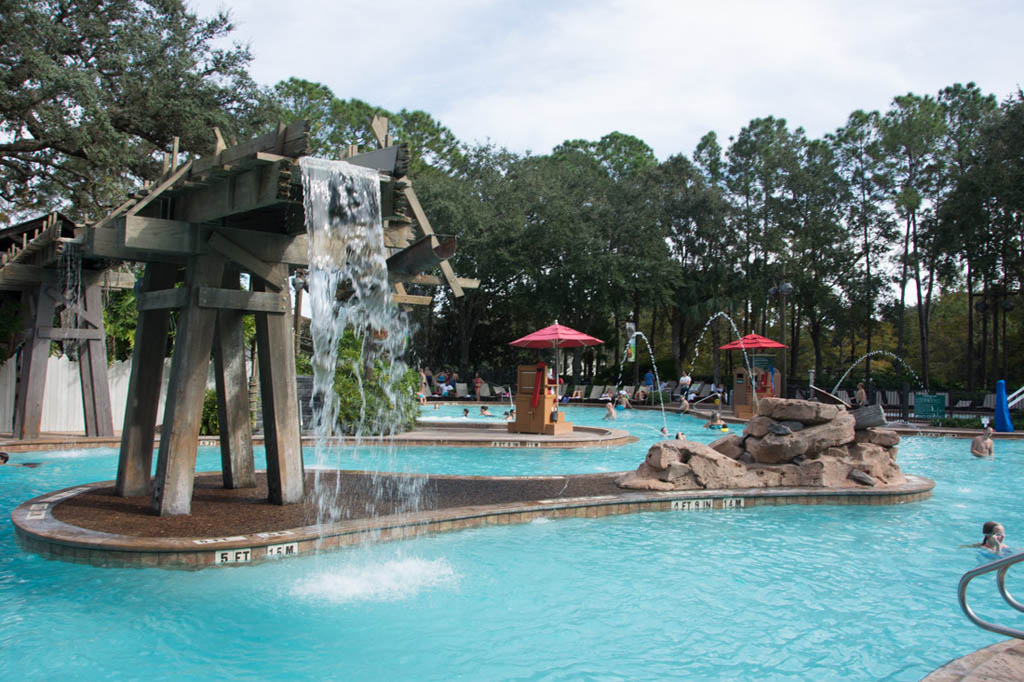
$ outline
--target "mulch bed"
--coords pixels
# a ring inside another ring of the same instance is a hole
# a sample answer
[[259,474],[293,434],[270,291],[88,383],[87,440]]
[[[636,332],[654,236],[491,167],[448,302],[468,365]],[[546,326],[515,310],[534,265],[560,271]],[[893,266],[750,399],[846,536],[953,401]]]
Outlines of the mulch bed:
[[[291,529],[315,524],[317,519],[313,472],[306,475],[306,496],[302,503],[282,506],[269,504],[265,473],[258,473],[256,488],[230,490],[222,488],[220,474],[196,475],[191,514],[162,517],[151,511],[151,497],[117,497],[112,486],[97,488],[58,503],[52,511],[55,518],[70,525],[102,532],[139,537],[216,537]],[[612,482],[617,474],[580,475],[554,479],[417,476],[352,472],[321,472],[321,488],[338,492],[340,519],[355,520],[406,512],[553,499],[618,494],[624,492]]]

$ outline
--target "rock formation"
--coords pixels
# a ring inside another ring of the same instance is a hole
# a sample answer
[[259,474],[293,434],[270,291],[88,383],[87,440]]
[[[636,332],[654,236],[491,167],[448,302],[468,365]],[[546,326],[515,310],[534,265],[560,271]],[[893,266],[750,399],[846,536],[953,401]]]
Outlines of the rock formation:
[[621,488],[670,491],[674,490],[779,487],[823,487],[836,488],[899,484],[906,481],[896,461],[899,436],[894,431],[865,424],[885,424],[880,407],[874,406],[851,412],[842,406],[802,400],[767,398],[758,401],[757,415],[750,420],[742,435],[725,436],[708,445],[684,440],[663,441],[652,446],[637,470],[622,476],[616,481]]

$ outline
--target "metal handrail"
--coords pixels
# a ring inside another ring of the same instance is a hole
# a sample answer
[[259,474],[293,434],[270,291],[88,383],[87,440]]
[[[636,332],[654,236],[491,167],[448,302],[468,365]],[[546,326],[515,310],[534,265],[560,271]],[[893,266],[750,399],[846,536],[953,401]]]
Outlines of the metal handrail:
[[1007,400],[1008,408],[1011,409],[1019,402],[1024,401],[1024,386],[1023,386],[1010,395]]
[[1002,626],[980,619],[974,612],[967,603],[966,594],[967,587],[971,580],[981,575],[996,571],[997,586],[1002,597],[1010,606],[1019,611],[1024,612],[1024,604],[1016,600],[1008,591],[1005,584],[1005,575],[1010,567],[1024,560],[1024,551],[983,565],[966,572],[960,579],[958,589],[958,597],[960,605],[968,619],[981,628],[1003,635],[1020,639],[1024,639],[1024,631]]

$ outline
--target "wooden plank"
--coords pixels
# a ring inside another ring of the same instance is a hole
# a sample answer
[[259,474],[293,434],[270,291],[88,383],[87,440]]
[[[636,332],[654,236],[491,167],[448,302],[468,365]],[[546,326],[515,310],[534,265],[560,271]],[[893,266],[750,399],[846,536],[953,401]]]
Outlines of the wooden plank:
[[305,154],[308,146],[308,139],[309,121],[298,121],[286,127],[282,136],[283,144],[279,144],[279,131],[275,130],[238,145],[232,146],[209,158],[199,159],[194,165],[193,174],[200,175],[207,173],[216,166],[233,164],[242,159],[260,152],[271,152],[294,158]]
[[[252,255],[265,262],[280,262],[303,267],[308,266],[308,240],[305,234],[289,235],[207,225],[194,226],[185,220],[169,220],[133,216],[116,220],[124,225],[124,232],[133,234],[133,246],[127,246],[117,237],[118,229],[86,229],[83,239],[83,248],[86,254],[94,257],[149,262],[184,262],[187,256],[208,252],[208,242],[213,233],[218,233],[237,244],[244,244]],[[164,249],[178,248],[180,250],[152,250],[144,246],[152,239],[156,247]]]
[[[190,513],[194,483],[195,463],[206,383],[217,313],[212,309],[189,305],[180,310],[162,427],[152,501],[153,509],[162,516],[186,514]],[[220,256],[204,255],[190,258],[185,277],[185,289],[190,292],[202,286],[217,286],[221,283],[224,263]]]
[[99,271],[83,271],[82,275],[84,282],[88,285],[98,285],[105,289],[133,289],[135,285],[136,279],[132,274],[111,269]]
[[[270,503],[289,504],[302,501],[304,486],[304,465],[302,459],[294,355],[292,321],[290,311],[282,315],[270,315],[262,312],[255,315],[267,469],[267,475]],[[287,265],[274,265],[277,275],[283,279],[287,276]],[[257,290],[266,287],[262,281],[256,279],[252,284]],[[279,294],[286,299],[288,294]]]
[[45,269],[40,266],[22,264],[18,263],[9,263],[0,268],[0,285],[5,285],[20,289],[27,286],[39,284],[44,282],[45,273]]
[[[433,286],[438,286],[444,283],[442,279],[435,275],[422,274],[410,275],[405,275],[389,272],[389,280],[393,282],[400,283]],[[480,287],[480,279],[458,277],[457,280],[463,289],[475,289]]]
[[[412,187],[409,186],[404,189],[404,193],[416,220],[424,234],[429,236],[434,234],[433,229],[427,217],[420,204]],[[459,297],[463,296],[464,292],[458,282],[457,277],[453,269],[447,260],[442,260],[440,266],[444,277],[454,296]]]
[[17,391],[15,398],[15,416],[13,430],[14,437],[18,439],[35,439],[39,437],[50,340],[36,333],[42,324],[48,324],[53,318],[56,306],[57,296],[49,285],[41,285],[23,294],[23,306],[27,309],[25,338],[21,368],[19,373]]
[[[223,485],[229,489],[256,487],[255,469],[249,409],[248,385],[246,375],[243,312],[235,310],[220,310],[217,315],[213,346],[213,354],[218,405],[218,413]],[[221,285],[225,289],[239,289],[239,273],[237,267],[227,267]]]
[[81,329],[80,332],[98,332],[98,336],[90,336],[78,345],[79,369],[86,437],[109,437],[113,435],[113,418],[107,369],[107,360],[103,319],[103,300],[101,288],[96,284],[86,286],[83,298],[85,307],[82,318],[85,323],[92,325],[94,329]]
[[433,297],[427,296],[405,294],[395,293],[393,297],[394,302],[398,304],[429,305],[433,302]]
[[236,290],[208,287],[199,287],[198,292],[198,306],[204,308],[236,310],[252,313],[258,312],[273,314],[282,314],[290,311],[290,301],[288,295],[277,292],[259,292]]
[[73,339],[84,340],[96,339],[105,340],[105,331],[101,328],[65,328],[41,327],[37,329],[37,334],[40,338],[44,338],[52,340],[69,340]]
[[375,137],[379,147],[385,147],[388,134],[389,122],[387,118],[379,116],[375,114],[371,120],[371,129]]
[[139,249],[153,253],[191,254],[198,250],[196,226],[183,222],[140,216],[127,216],[114,222],[116,227],[121,232],[123,245],[130,249]]
[[155,291],[142,292],[137,296],[136,305],[139,312],[182,308],[186,304],[189,291],[183,288],[174,288]]
[[[122,432],[115,492],[121,496],[141,496],[150,494],[154,435],[159,405],[169,323],[169,310],[165,308],[140,311],[136,328],[129,385]],[[155,291],[165,291],[174,285],[178,271],[177,265],[165,263],[148,264],[141,284],[142,296]]]
[[[255,275],[261,277],[273,291],[281,291],[286,284],[282,281],[273,281],[272,267],[245,249],[221,234],[213,233],[208,240],[209,246]],[[258,235],[253,238],[258,239]]]

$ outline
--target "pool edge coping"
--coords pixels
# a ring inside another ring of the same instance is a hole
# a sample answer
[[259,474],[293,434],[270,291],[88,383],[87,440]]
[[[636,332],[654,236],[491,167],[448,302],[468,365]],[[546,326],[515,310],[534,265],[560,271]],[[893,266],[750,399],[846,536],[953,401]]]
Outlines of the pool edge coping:
[[[92,489],[112,484],[108,481],[84,484],[42,494],[19,505],[10,514],[19,544],[24,550],[51,559],[104,567],[153,567],[196,570],[221,565],[253,564],[286,556],[300,556],[372,542],[388,541],[485,526],[527,523],[539,518],[595,518],[612,515],[658,511],[703,511],[797,504],[883,506],[921,501],[930,497],[936,484],[931,479],[906,473],[906,484],[873,488],[845,488],[831,489],[800,487],[669,491],[624,491],[618,494],[589,497],[563,498],[460,507],[333,523],[320,535],[316,526],[235,535],[222,538],[162,538],[126,536],[72,526],[53,517],[52,509],[61,502]],[[467,477],[500,479],[507,477]],[[581,474],[587,476],[612,474]]]

